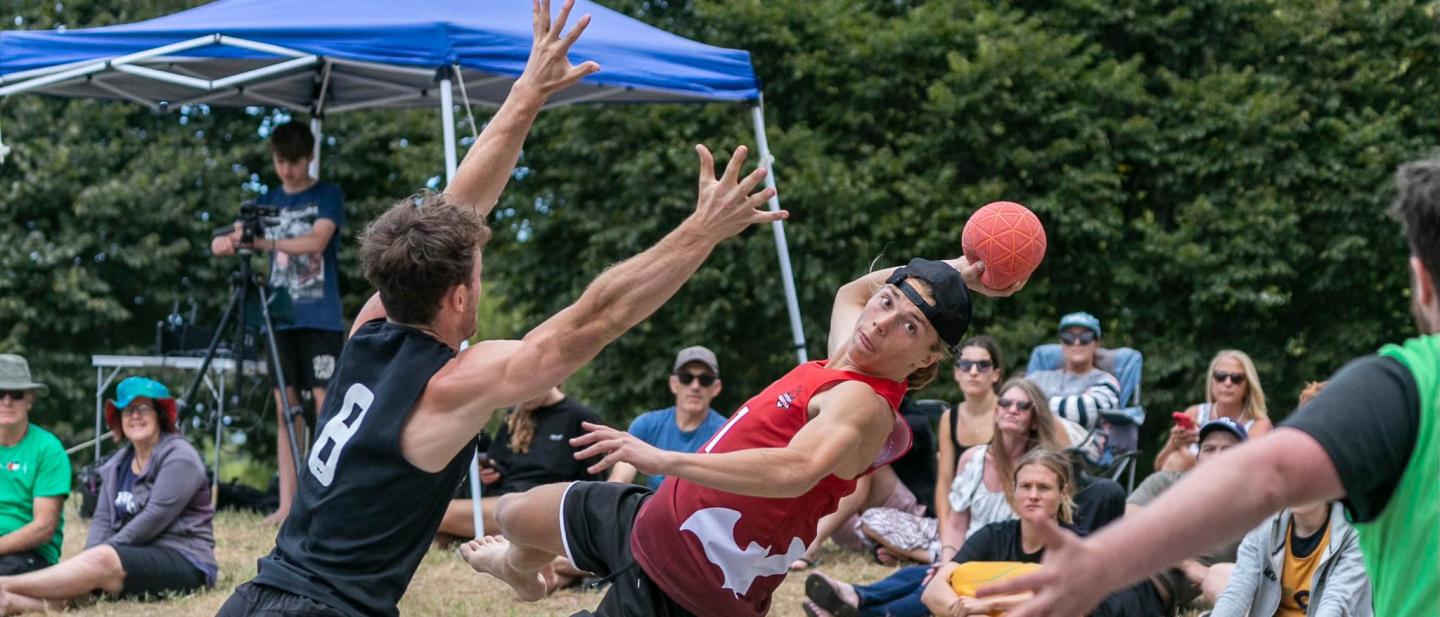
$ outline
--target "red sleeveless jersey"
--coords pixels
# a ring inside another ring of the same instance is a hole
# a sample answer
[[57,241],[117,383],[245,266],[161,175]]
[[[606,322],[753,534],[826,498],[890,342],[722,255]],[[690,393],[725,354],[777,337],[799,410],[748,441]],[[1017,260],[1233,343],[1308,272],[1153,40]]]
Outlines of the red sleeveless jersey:
[[[638,564],[667,595],[688,610],[703,617],[761,616],[768,613],[773,591],[782,582],[791,562],[801,556],[816,534],[819,519],[836,510],[839,499],[853,491],[857,482],[829,475],[798,498],[763,498],[729,493],[670,476],[642,507],[632,529],[631,548]],[[705,454],[760,448],[785,447],[808,420],[808,405],[812,396],[844,381],[862,381],[886,400],[895,413],[892,431],[870,471],[898,459],[910,448],[912,435],[898,409],[907,384],[847,371],[826,369],[826,361],[804,363],[748,401],[699,452]]]

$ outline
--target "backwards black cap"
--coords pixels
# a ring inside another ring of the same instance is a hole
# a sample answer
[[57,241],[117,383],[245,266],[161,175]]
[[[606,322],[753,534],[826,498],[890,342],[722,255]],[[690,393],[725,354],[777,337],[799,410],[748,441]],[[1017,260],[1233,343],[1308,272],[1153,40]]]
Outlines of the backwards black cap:
[[[944,262],[914,258],[907,265],[897,269],[885,282],[898,287],[924,315],[946,344],[952,347],[961,342],[971,320],[972,310],[969,292],[963,278],[957,270]],[[930,304],[918,291],[908,284],[907,279],[913,277],[928,283],[935,302]]]

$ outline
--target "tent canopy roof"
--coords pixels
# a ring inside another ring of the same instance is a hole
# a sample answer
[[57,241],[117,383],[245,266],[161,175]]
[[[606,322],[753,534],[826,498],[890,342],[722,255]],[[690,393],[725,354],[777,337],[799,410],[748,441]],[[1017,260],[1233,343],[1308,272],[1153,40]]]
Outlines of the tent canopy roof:
[[[437,71],[459,66],[467,94],[473,102],[498,105],[524,67],[533,41],[530,0],[331,0],[220,0],[197,8],[141,22],[91,29],[0,32],[0,96],[29,90],[60,96],[128,99],[147,104],[276,105],[299,110],[338,111],[368,107],[434,106],[438,102]],[[551,99],[553,106],[581,102],[749,101],[759,98],[759,86],[746,51],[714,47],[676,36],[587,0],[576,0],[569,26],[589,12],[593,21],[570,55],[573,62],[596,60],[603,70]]]

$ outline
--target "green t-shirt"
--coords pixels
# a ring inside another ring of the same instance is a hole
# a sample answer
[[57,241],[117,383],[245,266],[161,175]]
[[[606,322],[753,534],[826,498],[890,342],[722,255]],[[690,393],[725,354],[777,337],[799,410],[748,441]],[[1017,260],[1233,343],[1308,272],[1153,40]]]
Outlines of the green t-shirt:
[[[33,500],[37,497],[67,497],[71,487],[71,466],[60,440],[51,433],[31,423],[20,443],[10,447],[0,446],[0,534],[7,534],[33,521]],[[64,518],[62,514],[50,541],[34,549],[52,565],[59,560],[63,536]]]
[[1440,483],[1440,432],[1437,428],[1437,405],[1440,401],[1440,334],[1410,339],[1401,345],[1388,345],[1379,354],[1397,360],[1409,370],[1414,379],[1419,397],[1419,426],[1411,456],[1385,508],[1374,520],[1356,525],[1366,566],[1371,575],[1376,615],[1415,617],[1435,615],[1440,601],[1440,497],[1436,494]]

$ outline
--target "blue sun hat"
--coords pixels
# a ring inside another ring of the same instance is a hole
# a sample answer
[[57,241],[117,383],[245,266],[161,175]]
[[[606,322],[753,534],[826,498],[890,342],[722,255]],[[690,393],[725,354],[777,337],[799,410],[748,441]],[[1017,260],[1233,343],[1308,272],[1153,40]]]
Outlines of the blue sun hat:
[[116,398],[105,402],[106,421],[117,436],[121,434],[121,411],[137,398],[148,398],[154,401],[163,432],[174,432],[177,420],[177,408],[173,396],[165,385],[153,379],[139,376],[132,376],[120,382],[116,389]]

